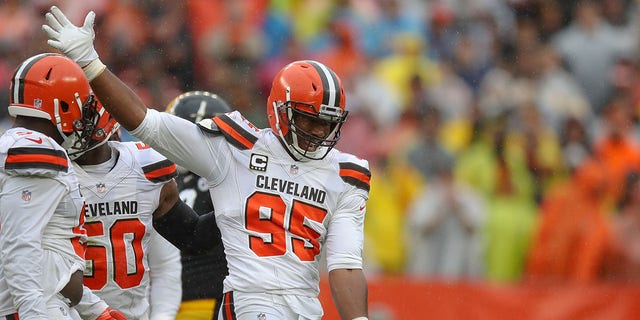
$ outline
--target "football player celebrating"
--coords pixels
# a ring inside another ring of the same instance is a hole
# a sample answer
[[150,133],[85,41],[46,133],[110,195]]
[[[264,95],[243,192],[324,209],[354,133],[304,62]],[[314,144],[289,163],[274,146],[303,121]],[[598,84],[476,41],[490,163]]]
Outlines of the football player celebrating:
[[[88,238],[86,253],[87,266],[84,273],[84,285],[108,304],[118,309],[129,319],[174,320],[179,307],[181,298],[181,265],[179,250],[156,233],[152,225],[154,219],[174,214],[173,208],[187,211],[179,213],[179,217],[189,217],[198,222],[199,216],[187,206],[174,206],[180,200],[177,186],[173,179],[177,174],[176,165],[146,145],[140,142],[107,141],[110,136],[115,133],[119,125],[102,107],[83,110],[83,121],[75,126],[92,129],[96,134],[93,138],[105,142],[74,146],[69,153],[82,193],[85,197],[85,227]],[[83,318],[94,319],[102,307],[92,295],[85,295],[76,308]],[[208,245],[199,246],[199,250],[208,250],[220,243],[219,232],[208,232],[208,235],[217,235],[216,239],[210,240],[205,236]],[[180,221],[171,227],[189,230],[189,226]],[[215,220],[211,219],[202,229],[216,228]],[[177,241],[178,246],[186,250],[190,248]],[[92,100],[93,105],[101,106],[97,100]]]
[[[255,320],[256,316],[267,319],[321,319],[323,312],[319,298],[319,263],[321,251],[325,250],[331,291],[337,309],[343,319],[367,319],[367,283],[362,269],[363,229],[370,177],[367,161],[334,149],[347,116],[344,92],[338,76],[326,66],[316,61],[295,61],[281,69],[275,77],[267,103],[267,111],[270,128],[258,129],[236,111],[195,123],[170,114],[148,109],[137,95],[102,64],[93,46],[95,13],[89,12],[82,27],[74,26],[55,5],[46,15],[48,23],[42,27],[49,37],[48,43],[78,63],[90,80],[93,90],[106,107],[130,133],[151,146],[171,160],[207,180],[225,250],[229,274],[224,281],[224,295],[219,319]],[[180,219],[176,214],[157,221],[159,225],[169,225]]]
[[[84,273],[84,284],[110,305],[119,310],[129,319],[173,320],[179,307],[181,295],[181,267],[179,250],[155,232],[152,226],[153,216],[165,214],[178,199],[177,187],[172,179],[177,175],[176,165],[141,142],[129,142],[110,141],[92,148],[79,148],[70,156],[86,202],[84,226],[88,237],[88,246],[86,252],[87,266]],[[101,135],[110,136],[118,129],[117,122],[107,113],[100,115],[85,113],[86,117],[99,118],[95,123],[86,122],[83,126],[93,126]],[[97,309],[93,301],[83,298],[76,308],[82,317],[93,318]]]
[[[223,280],[228,273],[223,245],[218,245],[211,253],[197,254],[182,253],[182,281],[183,287],[182,304],[175,320],[206,320],[217,319],[223,294]],[[217,95],[204,91],[191,91],[179,95],[168,104],[166,111],[194,123],[231,111],[227,102]],[[207,180],[185,169],[179,168],[179,175],[176,179],[180,193],[180,198],[197,212],[201,214],[210,212],[214,210],[210,195]]]
[[96,303],[95,315],[89,319],[126,319],[120,314],[83,287],[83,272],[85,261],[84,201],[67,152],[71,153],[77,147],[90,148],[105,141],[108,137],[94,127],[83,125],[99,121],[99,114],[107,112],[95,103],[88,82],[80,67],[70,59],[61,55],[47,53],[32,56],[20,64],[11,78],[9,114],[16,118],[13,127],[0,136],[0,223],[2,229],[0,239],[0,317],[8,319],[71,319],[78,316],[73,308],[80,300],[84,293]]

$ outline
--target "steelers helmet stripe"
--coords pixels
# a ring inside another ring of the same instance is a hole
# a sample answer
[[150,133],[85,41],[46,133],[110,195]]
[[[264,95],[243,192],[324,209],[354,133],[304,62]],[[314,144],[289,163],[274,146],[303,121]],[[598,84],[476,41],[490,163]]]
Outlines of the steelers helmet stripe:
[[333,107],[338,107],[340,102],[340,85],[337,77],[335,73],[323,64],[316,61],[308,60],[309,63],[315,68],[319,75],[321,79],[323,88],[323,104]]
[[52,53],[43,53],[34,56],[30,58],[25,61],[17,68],[13,77],[13,83],[11,95],[12,95],[12,103],[19,104],[24,104],[24,81],[26,74],[30,71],[32,66],[43,58],[48,56],[55,55]]

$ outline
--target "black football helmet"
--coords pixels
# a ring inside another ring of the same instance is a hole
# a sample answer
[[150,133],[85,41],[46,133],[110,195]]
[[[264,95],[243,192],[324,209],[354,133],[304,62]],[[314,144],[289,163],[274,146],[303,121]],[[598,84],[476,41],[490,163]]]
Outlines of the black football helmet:
[[204,119],[211,118],[219,114],[230,112],[232,110],[225,100],[215,94],[205,91],[190,91],[182,94],[173,99],[168,105],[165,111],[195,123],[196,123]]

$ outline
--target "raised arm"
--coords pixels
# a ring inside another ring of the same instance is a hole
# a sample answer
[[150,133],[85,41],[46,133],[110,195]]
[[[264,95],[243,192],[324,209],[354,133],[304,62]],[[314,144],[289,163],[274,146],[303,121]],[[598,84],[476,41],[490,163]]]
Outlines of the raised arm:
[[88,12],[82,27],[78,27],[72,24],[68,19],[56,6],[52,6],[45,16],[47,23],[42,26],[49,38],[47,42],[50,46],[60,51],[80,65],[85,73],[96,95],[106,108],[118,121],[123,127],[130,131],[138,127],[145,117],[147,108],[137,94],[110,71],[106,67],[100,60],[93,44],[95,34],[93,28],[95,16],[94,11]]
[[[72,24],[57,7],[53,6],[46,15],[47,24],[41,26],[50,39],[46,42],[52,47],[57,49],[80,65],[88,79],[94,92],[105,107],[117,120],[126,129],[140,140],[150,145],[172,161],[206,178],[211,181],[215,181],[228,167],[227,162],[228,154],[219,152],[219,146],[225,141],[219,139],[217,143],[212,139],[204,135],[195,123],[167,113],[160,113],[147,108],[137,94],[110,71],[106,67],[100,60],[93,44],[94,35],[93,24],[95,15],[92,11],[88,13],[82,27],[78,27]],[[202,157],[203,151],[211,151],[214,161],[209,157]]]
[[105,68],[103,72],[90,82],[92,89],[104,106],[118,121],[125,129],[131,131],[138,127],[145,117],[147,109],[143,102],[137,94],[109,70]]

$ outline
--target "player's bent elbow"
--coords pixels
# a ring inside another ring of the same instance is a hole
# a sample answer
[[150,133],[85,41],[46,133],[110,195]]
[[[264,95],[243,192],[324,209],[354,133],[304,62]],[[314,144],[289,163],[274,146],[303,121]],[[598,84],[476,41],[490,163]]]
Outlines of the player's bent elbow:
[[206,253],[214,249],[221,241],[221,237],[220,232],[216,224],[214,212],[210,212],[204,215],[199,216],[196,212],[182,201],[177,201],[175,205],[165,214],[159,217],[154,217],[153,224],[154,228],[166,239],[183,252],[191,254],[201,254]]

